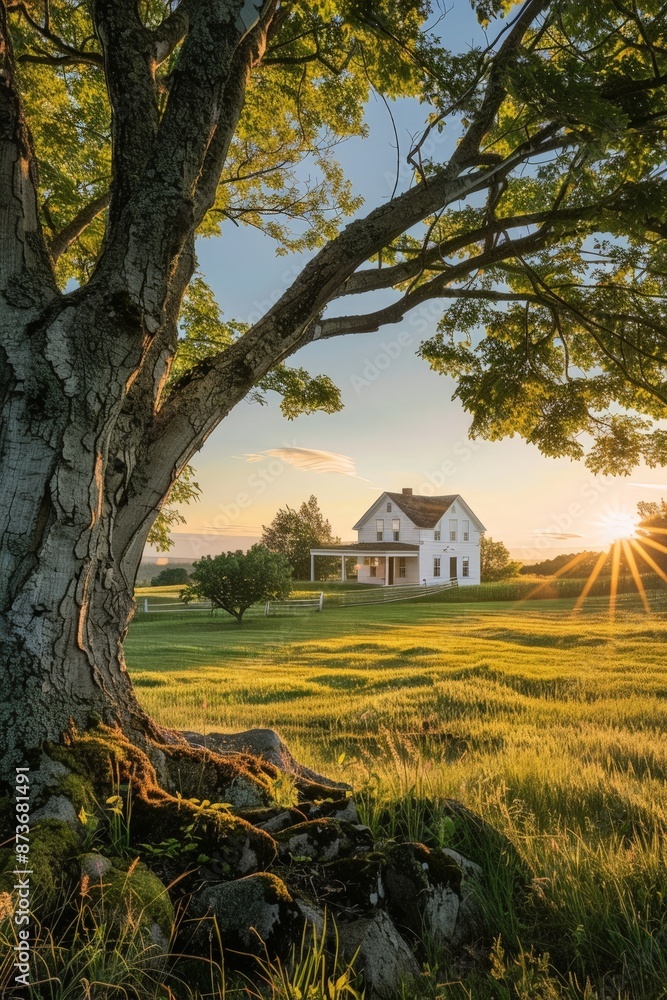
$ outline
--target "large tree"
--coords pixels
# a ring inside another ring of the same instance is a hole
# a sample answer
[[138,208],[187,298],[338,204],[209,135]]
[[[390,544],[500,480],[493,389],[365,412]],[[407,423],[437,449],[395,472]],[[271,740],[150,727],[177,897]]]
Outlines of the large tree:
[[298,580],[308,580],[310,576],[310,549],[339,543],[340,539],[333,536],[330,522],[323,515],[316,497],[312,494],[308,500],[303,502],[297,510],[288,506],[278,510],[270,525],[264,526],[261,541],[269,550],[283,554],[292,566],[293,577]]
[[[278,389],[286,412],[339,406],[334,386],[283,364],[297,349],[315,340],[375,330],[431,300],[443,304],[442,328],[421,350],[432,365],[459,377],[458,395],[474,414],[474,432],[496,437],[517,431],[549,454],[582,455],[581,431],[593,435],[592,465],[624,469],[642,452],[651,463],[664,459],[667,435],[650,424],[664,414],[663,303],[666,184],[662,177],[667,61],[662,4],[650,0],[638,7],[613,0],[476,2],[489,42],[457,54],[447,51],[447,17],[428,34],[429,0],[87,0],[0,0],[0,568],[1,728],[9,759],[95,717],[115,721],[137,737],[151,727],[134,696],[123,660],[123,640],[133,609],[133,586],[145,540],[175,481],[214,428],[248,393]],[[222,233],[220,260],[231,254],[238,222],[263,227],[283,251],[307,250],[308,261],[260,319],[250,326],[222,321],[203,282],[195,280],[195,237]],[[370,94],[415,96],[415,137],[392,193],[363,211],[331,154],[341,136],[364,133],[363,106]],[[364,292],[386,291],[386,305],[368,312]],[[307,156],[315,164],[311,172],[298,169]]]

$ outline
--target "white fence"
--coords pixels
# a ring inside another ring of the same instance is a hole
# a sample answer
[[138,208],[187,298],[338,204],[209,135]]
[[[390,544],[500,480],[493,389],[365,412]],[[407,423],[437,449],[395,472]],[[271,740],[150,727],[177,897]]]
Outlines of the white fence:
[[[258,604],[251,606],[245,613],[253,617],[263,614],[265,616],[298,614],[340,608],[373,605],[405,601],[435,594],[459,586],[455,578],[438,585],[407,585],[363,587],[337,594],[314,594],[312,598],[288,599],[277,601],[267,600],[264,605]],[[164,613],[205,612],[211,613],[214,609],[210,602],[190,602],[186,604],[180,601],[170,602],[161,601],[151,606],[148,597],[144,597],[142,611],[146,614]]]
[[389,603],[414,599],[443,592],[458,586],[458,581],[454,578],[441,584],[427,586],[422,584],[386,586],[378,585],[362,588],[357,591],[350,591],[331,597],[331,602],[327,601],[328,607],[350,607]]
[[316,597],[304,599],[288,599],[280,601],[273,601],[267,600],[265,606],[265,617],[272,614],[289,613],[297,613],[309,611],[316,611],[321,612],[323,609],[324,593],[320,592]]

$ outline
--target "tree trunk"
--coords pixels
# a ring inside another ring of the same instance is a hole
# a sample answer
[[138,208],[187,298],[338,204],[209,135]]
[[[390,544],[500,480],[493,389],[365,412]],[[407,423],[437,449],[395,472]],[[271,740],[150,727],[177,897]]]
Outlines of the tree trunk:
[[[145,538],[135,538],[131,554],[114,552],[114,528],[119,506],[126,500],[123,485],[136,455],[127,450],[114,454],[119,422],[125,402],[128,376],[139,358],[128,351],[118,364],[117,354],[123,350],[123,323],[107,296],[95,308],[64,309],[36,328],[16,327],[8,349],[0,353],[2,383],[0,437],[0,753],[5,768],[25,760],[25,755],[47,740],[57,740],[72,723],[81,729],[96,719],[118,724],[132,736],[155,729],[136,701],[124,661],[123,642],[134,607],[133,588]],[[75,368],[69,362],[74,344],[79,352],[84,344],[89,363]],[[156,512],[136,514],[146,533]],[[23,353],[28,342],[33,350],[29,361]]]

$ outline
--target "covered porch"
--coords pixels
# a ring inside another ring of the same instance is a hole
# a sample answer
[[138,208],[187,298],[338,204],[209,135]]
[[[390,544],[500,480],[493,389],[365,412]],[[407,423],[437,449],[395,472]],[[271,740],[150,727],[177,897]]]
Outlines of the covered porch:
[[357,571],[357,582],[361,584],[387,586],[413,585],[419,582],[419,546],[396,542],[394,543],[356,543],[311,549],[311,582],[316,579],[316,558],[321,555],[330,559],[334,556],[340,558],[341,574],[341,582],[347,582],[346,559],[354,558]]

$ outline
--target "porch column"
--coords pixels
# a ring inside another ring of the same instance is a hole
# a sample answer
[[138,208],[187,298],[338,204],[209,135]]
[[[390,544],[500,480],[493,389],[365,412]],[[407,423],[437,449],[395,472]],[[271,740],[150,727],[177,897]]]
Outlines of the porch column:
[[385,574],[384,585],[387,586],[389,585],[389,556],[385,556]]
[[341,582],[346,582],[346,569],[345,558],[344,554],[341,558]]
[[310,578],[311,582],[315,582],[315,574],[314,561],[315,557],[313,553],[311,553],[310,560]]

